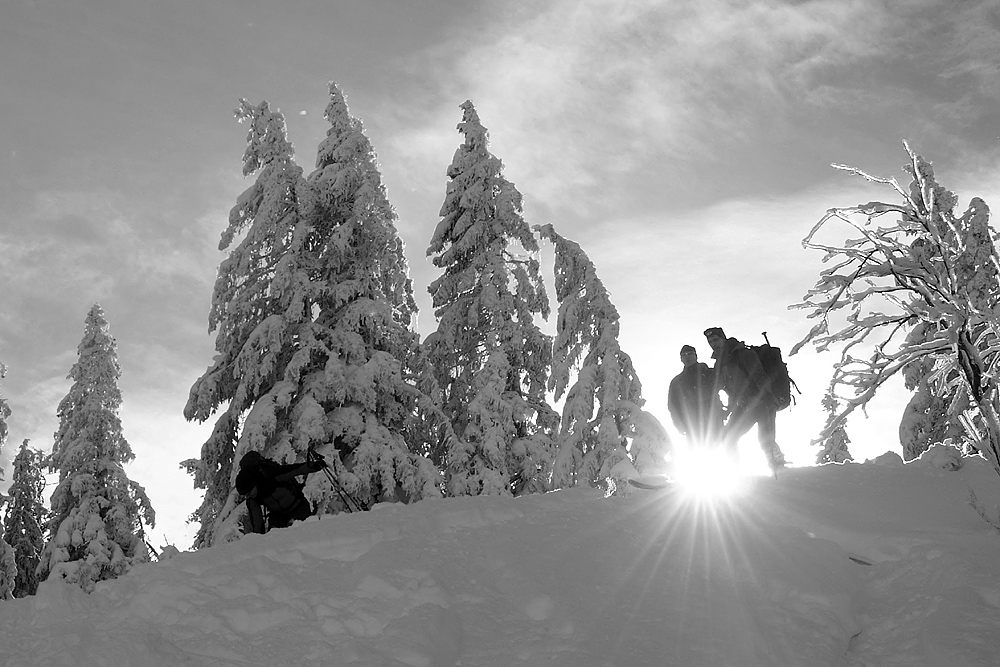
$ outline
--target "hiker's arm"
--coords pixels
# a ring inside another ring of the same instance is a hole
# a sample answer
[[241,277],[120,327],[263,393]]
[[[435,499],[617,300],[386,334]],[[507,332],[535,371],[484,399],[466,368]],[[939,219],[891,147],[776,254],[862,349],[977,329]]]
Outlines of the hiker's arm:
[[287,464],[280,466],[279,472],[273,476],[275,481],[284,482],[300,475],[306,475],[322,469],[326,464],[316,461],[306,461],[306,462],[295,464]]
[[680,400],[678,382],[675,378],[671,382],[668,388],[668,411],[675,427],[681,434],[686,434],[686,425],[684,422]]

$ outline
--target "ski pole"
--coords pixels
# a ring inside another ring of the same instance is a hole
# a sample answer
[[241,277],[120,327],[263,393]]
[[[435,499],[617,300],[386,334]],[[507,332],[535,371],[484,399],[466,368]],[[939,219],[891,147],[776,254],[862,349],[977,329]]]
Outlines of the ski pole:
[[[360,504],[350,494],[346,492],[335,478],[328,465],[321,469],[323,470],[332,486],[339,496],[349,512],[362,511]],[[307,452],[307,460],[322,461],[325,463],[325,459],[311,448]]]

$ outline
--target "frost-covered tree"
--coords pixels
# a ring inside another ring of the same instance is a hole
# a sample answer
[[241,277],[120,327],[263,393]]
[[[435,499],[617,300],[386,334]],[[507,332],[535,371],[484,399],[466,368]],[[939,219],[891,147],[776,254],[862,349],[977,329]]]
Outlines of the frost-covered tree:
[[314,435],[313,445],[336,441],[339,458],[350,470],[341,472],[345,488],[366,506],[400,488],[405,496],[416,499],[440,496],[437,470],[427,457],[439,438],[448,439],[451,428],[438,405],[440,398],[431,365],[411,327],[417,311],[403,245],[395,226],[397,217],[382,183],[375,152],[364,133],[361,121],[351,115],[341,90],[332,82],[325,117],[331,126],[318,149],[315,171],[307,178],[316,198],[309,247],[312,264],[318,269],[310,284],[316,291],[312,374],[303,377],[303,385],[326,413],[322,436]]
[[[0,394],[0,447],[1,449],[6,440],[8,432],[7,419],[11,416],[11,411],[5,398]],[[0,380],[6,377],[7,368],[4,364],[0,363]]]
[[[193,386],[184,416],[203,421],[225,405],[199,460],[187,462],[199,487],[206,488],[205,499],[195,518],[201,523],[195,547],[235,538],[241,509],[233,486],[235,462],[252,449],[283,463],[302,459],[311,447],[327,457],[344,487],[363,507],[400,489],[412,498],[437,496],[436,473],[428,460],[411,452],[406,439],[427,434],[415,421],[435,410],[430,369],[409,326],[416,309],[400,240],[372,150],[359,121],[350,116],[340,91],[333,84],[326,116],[332,126],[319,149],[316,171],[307,180],[294,161],[282,114],[270,110],[266,102],[254,106],[243,100],[236,116],[250,125],[244,159],[244,175],[258,174],[255,183],[239,197],[219,248],[225,250],[244,235],[220,266],[210,316],[210,331],[218,330],[215,362]],[[306,494],[322,511],[333,510],[340,498],[323,476],[314,476],[306,487]]]
[[[907,365],[933,359],[933,379],[944,383],[943,393],[965,392],[969,402],[951,401],[948,405],[949,419],[963,423],[971,440],[1000,474],[1000,428],[997,375],[1000,359],[998,341],[998,260],[989,223],[989,208],[980,198],[973,198],[964,214],[956,214],[957,196],[937,183],[930,164],[906,147],[910,160],[904,168],[912,179],[906,190],[893,179],[876,178],[853,168],[842,167],[869,180],[891,186],[902,203],[871,202],[854,207],[830,209],[803,240],[804,246],[824,251],[826,260],[835,259],[834,265],[822,272],[816,285],[796,307],[811,310],[809,317],[820,320],[791,353],[810,342],[821,351],[842,343],[841,359],[835,366],[834,385],[852,390],[839,414],[826,428],[833,429],[855,408],[866,405],[884,383]],[[832,221],[844,222],[858,234],[853,238],[834,244],[818,241],[818,234]],[[904,335],[918,325],[926,325],[926,331],[916,338]],[[864,343],[872,346],[868,357],[854,356]],[[834,316],[843,316],[834,326],[830,324]],[[875,224],[890,218],[886,226]]]
[[[308,225],[300,224],[312,207],[311,192],[293,158],[293,146],[287,141],[283,115],[270,109],[266,101],[256,106],[243,99],[234,113],[239,121],[248,123],[247,146],[243,158],[243,175],[258,174],[254,184],[238,197],[219,245],[219,250],[229,249],[241,232],[244,236],[219,267],[209,317],[209,332],[217,331],[215,363],[193,385],[183,415],[189,420],[205,421],[224,405],[209,439],[202,446],[200,459],[184,462],[193,475],[195,487],[205,489],[202,505],[191,517],[201,523],[194,544],[195,548],[212,545],[216,520],[234,509],[233,485],[236,444],[250,409],[266,394],[272,403],[278,398],[271,393],[292,355],[297,323],[312,318],[311,308],[299,295],[309,287],[305,268],[301,266],[299,249],[303,246]],[[251,433],[259,433],[259,427],[250,422]],[[260,450],[266,449],[265,442],[254,442]]]
[[58,483],[51,497],[51,512],[48,524],[49,537],[42,552],[38,569],[40,581],[54,575],[76,584],[89,593],[96,582],[121,576],[134,564],[149,559],[143,539],[142,521],[153,527],[156,517],[143,487],[128,478],[123,466],[135,457],[123,434],[119,414],[122,399],[118,386],[120,374],[116,345],[103,310],[96,303],[86,316],[84,336],[78,347],[79,358],[68,376],[74,383],[57,408],[59,424],[48,463],[50,471],[58,471]]
[[549,307],[536,256],[538,244],[523,217],[521,194],[503,174],[503,163],[488,150],[488,134],[470,100],[462,104],[463,118],[456,128],[464,137],[447,172],[449,182],[437,225],[426,253],[443,273],[429,287],[438,327],[424,342],[443,393],[444,408],[457,434],[444,456],[448,491],[453,495],[501,495],[545,488],[554,450],[551,435],[559,419],[546,400],[545,394],[551,356],[551,338],[540,331],[534,316],[548,317]]
[[[16,584],[17,569],[14,560],[14,552],[6,541],[0,536],[0,599],[8,599],[13,597],[13,589]],[[12,413],[6,400],[0,395],[0,449],[2,449],[8,433],[7,420]],[[4,378],[7,371],[6,366],[0,363],[0,379]],[[3,471],[0,467],[0,479],[3,479]],[[0,498],[0,506],[4,500]]]
[[0,600],[7,600],[15,597],[14,592],[18,573],[16,564],[14,551],[10,545],[0,537]]
[[840,403],[836,396],[835,387],[831,384],[821,403],[824,410],[828,416],[823,432],[823,437],[820,441],[820,448],[816,458],[816,464],[833,463],[841,463],[854,460],[849,451],[850,440],[846,432],[846,428],[843,421],[831,426],[838,418]]
[[16,566],[16,581],[13,587],[13,595],[18,598],[36,593],[38,583],[37,569],[44,542],[43,526],[45,511],[42,502],[45,482],[42,470],[43,460],[42,452],[28,448],[28,442],[25,438],[13,462],[9,497],[4,523],[3,539],[12,547]]
[[[17,571],[13,549],[9,545],[7,541],[0,537],[0,599],[8,599],[14,596],[13,591],[16,585]],[[12,413],[6,400],[0,395],[0,448],[1,450],[8,434],[7,420]],[[6,366],[0,363],[0,379],[4,378],[7,371]],[[3,469],[0,467],[0,479],[3,479]],[[0,505],[4,500],[0,498]]]
[[[551,374],[548,387],[558,401],[566,394],[552,484],[556,487],[572,486],[580,482],[594,484],[607,477],[607,471],[630,453],[638,469],[660,465],[670,445],[669,436],[656,419],[644,411],[641,385],[630,358],[619,345],[620,317],[592,261],[578,244],[559,235],[551,225],[535,226],[541,237],[553,243],[556,298],[559,304]],[[575,373],[575,383],[568,384]]]
[[[912,391],[913,395],[904,410],[899,427],[899,436],[905,462],[916,459],[934,443],[963,441],[964,429],[957,416],[968,412],[968,394],[965,390],[954,391],[958,370],[953,368],[948,378],[935,371],[935,357],[926,356],[905,366],[902,370],[905,388]],[[937,329],[937,325],[924,322],[914,327],[908,335],[908,340],[913,343],[922,342]],[[956,401],[960,403],[953,408],[951,404]]]

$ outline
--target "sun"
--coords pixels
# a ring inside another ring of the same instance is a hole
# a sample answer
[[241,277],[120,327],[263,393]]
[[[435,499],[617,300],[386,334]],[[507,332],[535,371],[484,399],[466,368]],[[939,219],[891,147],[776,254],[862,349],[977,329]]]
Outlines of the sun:
[[726,498],[744,489],[748,480],[748,471],[741,466],[734,456],[727,454],[723,447],[705,447],[703,448],[687,448],[679,452],[674,463],[674,477],[687,495],[703,499]]

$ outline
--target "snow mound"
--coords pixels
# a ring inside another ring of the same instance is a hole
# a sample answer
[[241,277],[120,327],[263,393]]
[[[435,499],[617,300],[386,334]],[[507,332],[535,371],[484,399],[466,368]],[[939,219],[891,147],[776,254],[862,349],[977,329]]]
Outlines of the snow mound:
[[170,558],[140,566],[121,579],[99,583],[92,595],[59,581],[45,582],[35,597],[0,603],[0,663],[15,666],[309,666],[392,667],[550,665],[593,667],[609,665],[882,666],[992,665],[1000,651],[1000,584],[993,573],[1000,538],[965,502],[970,486],[990,504],[1000,500],[996,474],[982,459],[970,459],[955,473],[927,463],[942,455],[934,452],[918,465],[853,464],[788,469],[776,480],[762,479],[729,500],[692,499],[680,487],[608,497],[598,489],[578,489],[520,498],[464,498],[377,507],[377,511],[325,517],[199,552],[172,553]]
[[963,465],[964,461],[963,456],[960,450],[953,446],[942,444],[934,444],[921,454],[918,460],[930,466],[946,470],[955,471],[959,470]]

